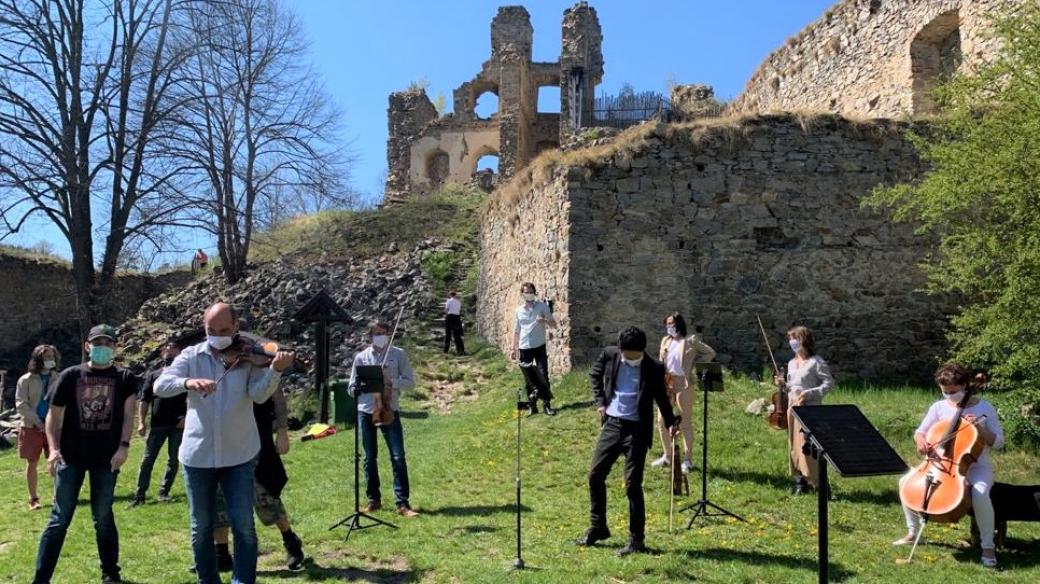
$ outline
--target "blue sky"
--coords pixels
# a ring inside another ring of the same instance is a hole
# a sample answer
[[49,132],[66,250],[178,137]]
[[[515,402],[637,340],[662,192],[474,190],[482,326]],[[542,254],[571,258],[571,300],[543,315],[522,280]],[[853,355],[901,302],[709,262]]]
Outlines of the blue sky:
[[[386,167],[387,95],[407,87],[411,81],[425,80],[431,98],[443,92],[450,107],[452,90],[475,75],[490,53],[490,22],[503,2],[470,0],[435,2],[415,0],[286,0],[296,10],[309,41],[314,67],[324,78],[330,96],[343,112],[343,138],[358,159],[352,170],[352,186],[372,202],[381,197],[381,179]],[[602,0],[590,2],[597,10],[603,31],[604,78],[596,93],[616,93],[621,84],[630,83],[637,90],[666,91],[669,78],[679,83],[706,83],[714,86],[717,97],[734,98],[761,61],[773,50],[823,13],[833,0],[662,0],[656,1]],[[568,0],[524,1],[534,28],[534,60],[556,61],[560,48],[560,24],[563,11],[575,2]],[[42,239],[51,242],[56,252],[68,257],[67,245],[55,229],[42,225],[5,241],[28,246]],[[188,241],[186,247],[204,247],[216,254],[211,241]],[[542,111],[558,111],[558,101],[554,107],[543,107]],[[481,101],[477,110],[490,107]]]

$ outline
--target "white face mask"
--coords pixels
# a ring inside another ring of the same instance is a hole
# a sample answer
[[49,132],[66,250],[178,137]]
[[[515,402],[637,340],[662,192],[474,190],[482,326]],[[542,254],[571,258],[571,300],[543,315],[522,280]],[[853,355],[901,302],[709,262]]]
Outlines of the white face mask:
[[44,361],[43,362],[43,368],[46,370],[51,370],[55,368],[57,363],[53,360],[46,360]]
[[536,294],[532,293],[524,293],[523,296],[526,302],[534,302],[538,299],[537,298]]
[[387,345],[388,339],[387,335],[373,335],[372,339],[372,343],[374,347],[381,349]]
[[223,350],[227,348],[233,343],[233,336],[223,336],[207,335],[207,341],[210,346],[218,350]]
[[796,339],[791,339],[790,338],[789,343],[791,350],[797,353],[801,347],[801,343]]
[[955,403],[959,403],[964,398],[965,392],[964,390],[951,394],[943,393],[943,397]]
[[667,326],[666,330],[668,335],[674,337],[678,334],[677,330],[675,326]]
[[623,360],[628,366],[636,367],[640,365],[643,359],[643,355],[635,359],[622,358]]

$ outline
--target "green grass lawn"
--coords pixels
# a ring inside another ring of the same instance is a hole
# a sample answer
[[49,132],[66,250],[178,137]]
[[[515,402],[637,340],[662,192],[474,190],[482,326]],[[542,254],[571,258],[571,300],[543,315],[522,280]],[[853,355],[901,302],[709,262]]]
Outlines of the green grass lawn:
[[[476,356],[443,358],[428,348],[413,350],[421,385],[405,402],[405,437],[412,484],[412,502],[424,515],[406,521],[385,510],[376,514],[400,527],[358,531],[345,543],[342,531],[327,528],[353,510],[351,432],[308,443],[295,442],[286,462],[291,480],[283,497],[311,560],[300,574],[284,571],[281,543],[275,529],[259,527],[261,582],[599,582],[814,582],[816,577],[816,498],[789,496],[784,434],[743,413],[746,403],[769,392],[748,380],[730,379],[725,392],[712,395],[710,499],[748,518],[748,523],[716,520],[685,530],[686,514],[677,517],[676,533],[667,533],[669,501],[666,471],[647,469],[647,542],[655,553],[620,559],[613,553],[626,541],[627,512],[618,465],[609,480],[611,541],[587,550],[572,543],[587,527],[587,471],[598,429],[584,372],[571,373],[555,385],[560,415],[523,419],[524,557],[530,569],[518,574],[509,570],[515,556],[514,523],[514,389],[520,378],[494,350],[471,340]],[[905,532],[895,489],[897,476],[862,479],[834,478],[835,499],[830,506],[831,574],[836,582],[971,582],[985,578],[1006,582],[1040,582],[1040,524],[1011,523],[1008,549],[999,555],[1004,571],[988,572],[978,564],[977,552],[956,546],[967,533],[967,523],[931,526],[914,565],[896,565],[908,550],[888,545]],[[117,489],[117,521],[121,533],[123,575],[131,582],[191,583],[187,509],[181,477],[174,487],[175,502],[127,509],[142,449],[138,440]],[[26,511],[22,464],[10,449],[0,454],[0,507],[4,510],[0,535],[0,582],[29,581],[38,538],[48,513]],[[828,403],[856,403],[908,461],[914,461],[911,433],[936,392],[903,388],[840,388],[833,393]],[[97,582],[99,573],[88,507],[81,505],[67,539],[55,583]],[[1034,454],[1012,452],[996,454],[999,480],[1020,483],[1040,483],[1040,459]],[[392,502],[390,466],[383,446],[380,453],[385,502]],[[679,506],[697,499],[700,479],[691,474],[692,497],[678,500]]]

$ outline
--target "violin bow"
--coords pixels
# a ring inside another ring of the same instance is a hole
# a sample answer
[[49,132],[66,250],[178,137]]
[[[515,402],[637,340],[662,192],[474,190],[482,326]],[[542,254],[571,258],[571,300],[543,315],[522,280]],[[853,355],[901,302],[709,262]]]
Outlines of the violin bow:
[[760,317],[756,313],[756,318],[762,335],[773,366],[775,374],[779,376],[780,374],[778,366],[773,353],[766,333]]
[[384,356],[382,361],[381,366],[385,366],[390,353],[389,349],[392,345],[397,332],[400,320],[403,314],[404,307],[402,306],[399,310],[397,315],[392,333],[387,345],[387,350]]

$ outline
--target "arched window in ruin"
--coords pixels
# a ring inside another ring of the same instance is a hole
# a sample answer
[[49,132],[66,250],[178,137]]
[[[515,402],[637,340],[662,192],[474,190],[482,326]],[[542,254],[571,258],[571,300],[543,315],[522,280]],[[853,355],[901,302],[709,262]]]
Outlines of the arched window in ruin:
[[951,78],[960,66],[962,58],[959,13],[955,10],[941,14],[930,22],[918,32],[911,44],[912,106],[914,115],[934,113],[936,109],[933,93],[936,87]]
[[474,172],[490,171],[496,174],[498,173],[499,157],[498,153],[492,151],[482,155],[478,158],[475,167]]
[[476,116],[481,119],[488,119],[499,113],[499,97],[496,89],[489,89],[476,96],[474,109]]
[[430,152],[426,158],[426,166],[425,173],[431,184],[435,186],[442,184],[448,178],[450,170],[450,164],[449,155],[439,148]]

